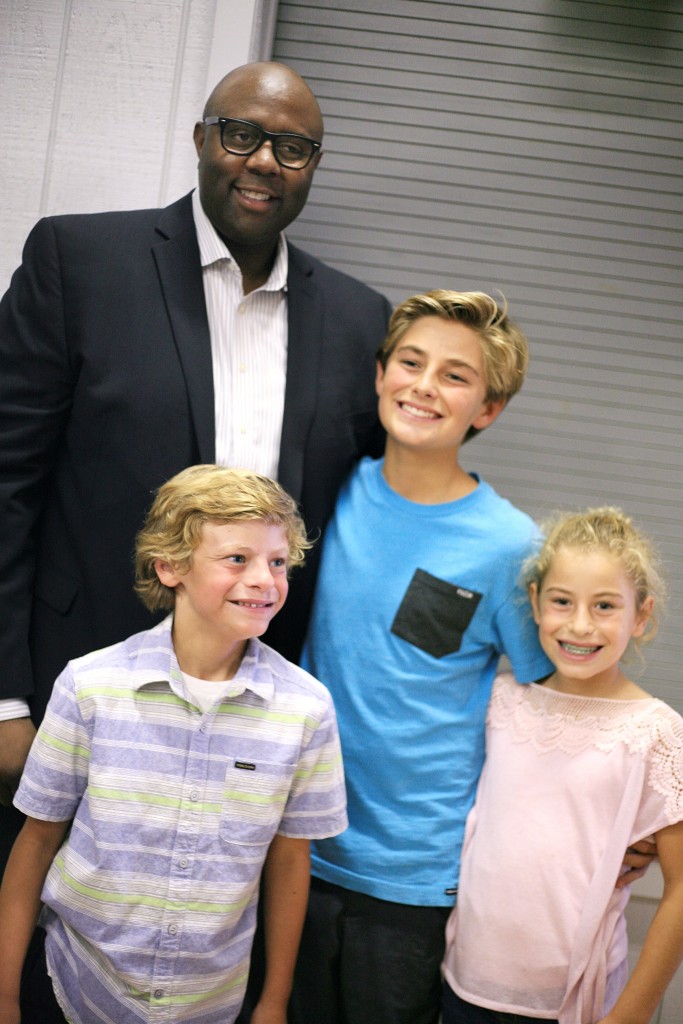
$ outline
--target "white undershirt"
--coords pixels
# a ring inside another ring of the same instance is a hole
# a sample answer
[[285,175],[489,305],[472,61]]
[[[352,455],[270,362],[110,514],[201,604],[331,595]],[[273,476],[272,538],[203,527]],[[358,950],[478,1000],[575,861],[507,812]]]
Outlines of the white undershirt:
[[185,690],[191,701],[204,713],[210,709],[218,700],[228,696],[234,696],[243,693],[245,688],[244,684],[235,684],[233,680],[219,681],[211,681],[198,678],[181,672]]

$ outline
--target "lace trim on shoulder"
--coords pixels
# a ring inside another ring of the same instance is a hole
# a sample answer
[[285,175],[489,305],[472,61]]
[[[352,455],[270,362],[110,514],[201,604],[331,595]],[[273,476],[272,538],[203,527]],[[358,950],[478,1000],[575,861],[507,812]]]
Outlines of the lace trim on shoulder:
[[539,753],[558,749],[570,755],[575,755],[591,747],[608,752],[623,743],[631,754],[647,757],[650,765],[649,784],[666,799],[671,821],[683,820],[683,718],[658,698],[622,701],[563,694],[536,684],[522,685],[517,683],[510,673],[503,673],[497,678],[492,694],[487,721],[490,728],[506,728],[516,742],[530,743]]

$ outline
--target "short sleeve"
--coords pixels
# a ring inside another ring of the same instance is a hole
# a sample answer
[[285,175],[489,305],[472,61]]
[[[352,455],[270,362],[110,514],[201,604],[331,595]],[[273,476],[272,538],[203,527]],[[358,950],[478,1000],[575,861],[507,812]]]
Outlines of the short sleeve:
[[316,714],[311,715],[307,724],[306,736],[292,786],[278,830],[280,834],[293,838],[321,839],[337,835],[347,827],[346,797],[341,749],[335,712],[331,696],[322,686],[323,693]]
[[90,734],[82,718],[76,697],[72,667],[68,665],[55,683],[46,714],[33,743],[14,801],[16,807],[29,816],[50,821],[65,821],[73,818],[86,788],[90,755]]
[[657,701],[658,716],[652,730],[652,744],[648,759],[648,771],[644,791],[635,826],[634,841],[650,835],[658,830],[683,820],[683,718],[662,701]]

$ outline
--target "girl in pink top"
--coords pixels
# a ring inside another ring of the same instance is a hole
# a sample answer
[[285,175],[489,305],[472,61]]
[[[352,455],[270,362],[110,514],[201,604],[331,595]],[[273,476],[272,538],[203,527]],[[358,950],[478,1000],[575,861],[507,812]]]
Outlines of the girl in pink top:
[[[496,679],[487,719],[487,757],[473,810],[468,817],[457,906],[448,922],[443,1024],[487,1024],[541,1020],[570,1024],[648,1024],[683,957],[683,718],[624,675],[619,663],[630,644],[637,647],[656,633],[655,604],[663,589],[653,548],[621,511],[606,507],[560,517],[550,529],[542,549],[527,568],[528,589],[542,646],[557,669],[540,684],[519,685],[509,673]],[[624,914],[629,888],[615,890],[625,847],[655,834],[665,890],[631,978],[627,982],[627,941]]]

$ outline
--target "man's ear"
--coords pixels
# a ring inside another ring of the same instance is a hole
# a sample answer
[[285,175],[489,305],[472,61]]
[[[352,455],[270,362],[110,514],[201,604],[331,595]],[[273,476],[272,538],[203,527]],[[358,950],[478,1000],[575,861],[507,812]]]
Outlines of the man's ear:
[[205,135],[205,126],[203,122],[199,121],[194,125],[193,138],[197,154],[199,156],[204,143]]
[[480,431],[485,429],[493,423],[498,417],[505,407],[507,403],[504,398],[499,400],[488,400],[483,403],[480,411],[472,422],[471,426]]

